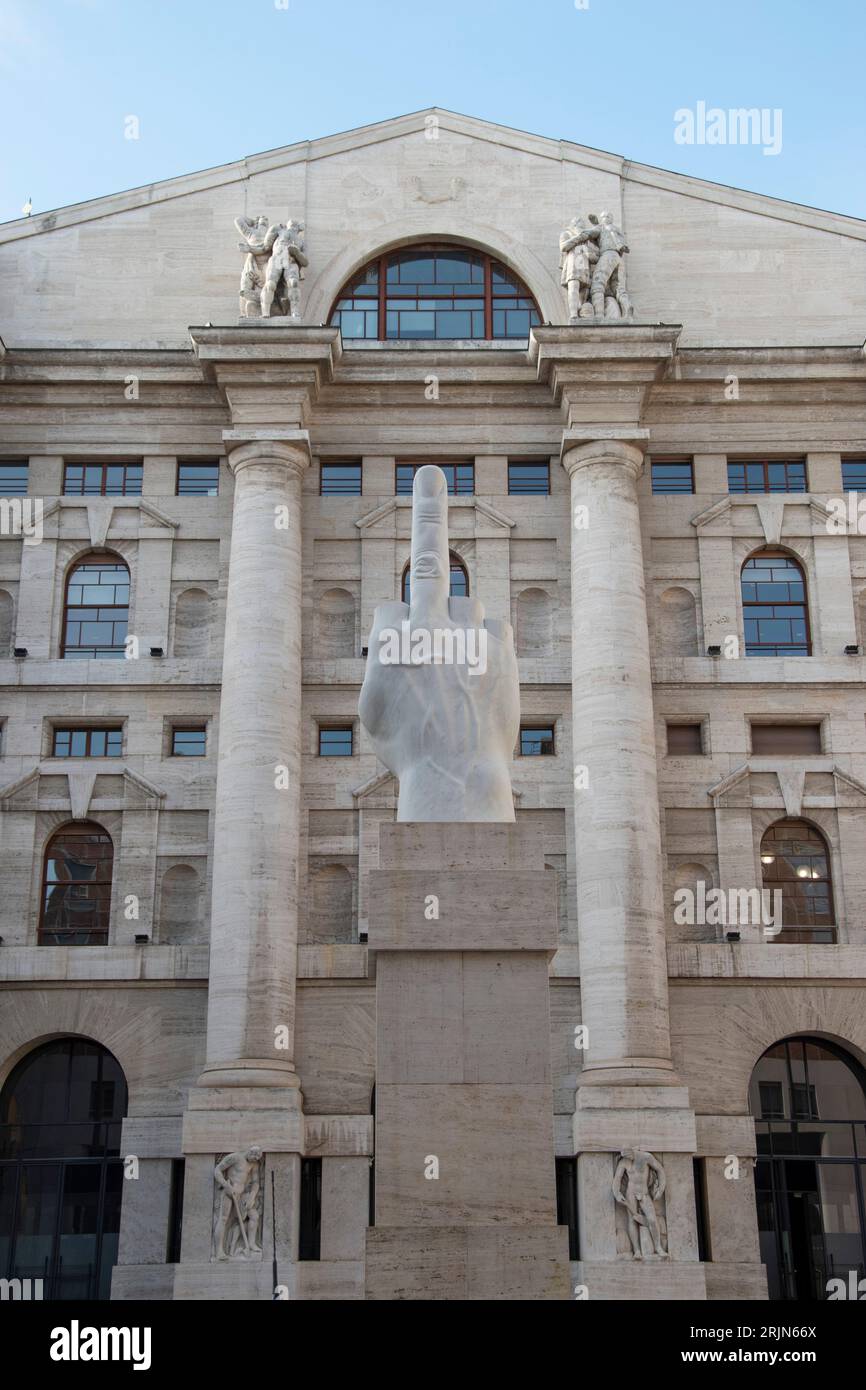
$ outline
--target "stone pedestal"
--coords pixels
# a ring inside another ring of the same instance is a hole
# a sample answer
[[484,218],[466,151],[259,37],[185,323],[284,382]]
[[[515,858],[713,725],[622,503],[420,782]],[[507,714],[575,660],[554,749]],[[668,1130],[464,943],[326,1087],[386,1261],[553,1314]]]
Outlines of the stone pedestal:
[[548,978],[548,963],[556,944],[555,876],[544,870],[542,844],[535,834],[513,824],[405,824],[381,826],[379,869],[371,873],[369,943],[377,959],[376,1226],[367,1233],[367,1299],[562,1299],[570,1297],[567,1232],[556,1224]]

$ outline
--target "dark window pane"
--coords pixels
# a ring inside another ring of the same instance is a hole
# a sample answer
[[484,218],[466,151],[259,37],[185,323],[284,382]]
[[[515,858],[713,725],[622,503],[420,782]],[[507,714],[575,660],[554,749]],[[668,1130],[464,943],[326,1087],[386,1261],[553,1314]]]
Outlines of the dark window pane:
[[172,732],[172,756],[185,756],[202,757],[206,755],[206,728],[175,728]]
[[866,491],[866,459],[859,460],[842,460],[842,467],[843,489],[847,491]]
[[362,495],[362,466],[361,462],[341,463],[321,463],[320,483],[320,495]]
[[508,493],[514,495],[550,495],[550,467],[548,462],[508,462]]
[[28,482],[29,466],[27,460],[0,461],[0,496],[25,496],[28,491]]
[[690,494],[694,492],[693,470],[691,461],[651,461],[651,484],[653,493],[666,494]]
[[702,727],[700,723],[693,724],[668,724],[667,729],[667,750],[669,755],[699,755],[703,753],[702,740]]
[[552,725],[544,726],[521,726],[520,733],[520,752],[522,756],[546,756],[554,754],[554,730]]
[[821,753],[821,724],[756,724],[751,725],[752,751],[755,755],[777,754],[782,755],[808,755]]
[[219,488],[219,472],[220,466],[218,461],[204,462],[186,462],[182,461],[178,463],[177,480],[177,495],[217,496]]
[[326,728],[322,726],[319,730],[319,756],[351,756],[353,751],[353,730],[352,726]]
[[762,460],[750,461],[728,462],[728,492],[767,493],[804,492],[807,488],[806,469],[804,460]]

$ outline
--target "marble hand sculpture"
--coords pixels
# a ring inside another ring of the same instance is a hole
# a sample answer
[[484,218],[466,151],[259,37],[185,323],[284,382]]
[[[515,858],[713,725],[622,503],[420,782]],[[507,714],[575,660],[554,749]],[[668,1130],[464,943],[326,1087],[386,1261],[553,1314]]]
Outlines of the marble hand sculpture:
[[375,613],[358,713],[378,756],[399,780],[398,822],[514,822],[510,770],[512,754],[519,730],[519,681],[511,624],[485,619],[481,603],[470,597],[449,597],[450,574],[447,485],[442,470],[430,464],[418,470],[414,478],[409,603],[395,602],[381,605]]

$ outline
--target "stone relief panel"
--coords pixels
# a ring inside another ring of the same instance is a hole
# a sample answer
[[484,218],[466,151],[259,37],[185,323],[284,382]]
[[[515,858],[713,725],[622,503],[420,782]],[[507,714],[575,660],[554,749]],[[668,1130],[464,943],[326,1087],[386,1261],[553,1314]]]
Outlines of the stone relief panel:
[[264,1202],[264,1160],[261,1146],[253,1145],[244,1152],[229,1153],[218,1160],[214,1170],[213,1238],[212,1260],[243,1260],[261,1256],[262,1223]]
[[615,1165],[612,1187],[615,1204],[618,1257],[636,1260],[669,1258],[665,1199],[666,1177],[663,1165],[652,1153],[631,1148],[623,1148]]

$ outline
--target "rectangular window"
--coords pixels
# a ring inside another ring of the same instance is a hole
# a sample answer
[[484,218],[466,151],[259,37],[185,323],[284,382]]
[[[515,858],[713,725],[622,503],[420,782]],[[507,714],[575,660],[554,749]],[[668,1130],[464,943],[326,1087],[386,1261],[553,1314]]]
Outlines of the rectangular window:
[[123,732],[121,727],[106,728],[102,727],[59,727],[54,729],[52,757],[118,757],[122,755]]
[[766,724],[756,723],[751,725],[751,735],[752,751],[754,755],[774,755],[796,756],[821,754],[821,724],[817,723]]
[[701,755],[703,751],[702,724],[698,723],[672,723],[667,725],[667,751],[670,756],[686,756]]
[[551,756],[555,754],[554,737],[554,727],[551,723],[546,725],[522,725],[520,729],[520,756]]
[[508,461],[508,494],[513,495],[550,495],[550,466],[548,461]]
[[12,460],[8,459],[0,461],[0,496],[27,496],[28,488],[29,465],[27,460],[21,459]]
[[694,478],[693,463],[691,459],[677,458],[679,459],[655,458],[651,460],[651,489],[654,494],[694,494]]
[[706,1262],[712,1261],[706,1180],[706,1159],[695,1157],[693,1161],[693,1175],[697,1236],[698,1254],[699,1261]]
[[781,1082],[769,1082],[759,1081],[759,1094],[761,1117],[765,1119],[774,1118],[785,1118],[784,1099],[783,1087]]
[[743,459],[728,461],[728,493],[803,493],[807,491],[806,465],[804,460],[764,460]]
[[189,461],[179,460],[177,468],[176,495],[181,496],[217,496],[219,491],[219,479],[220,465],[218,460],[202,461]]
[[566,1226],[568,1230],[569,1258],[573,1262],[579,1259],[577,1188],[577,1157],[557,1157],[555,1161],[557,1217],[557,1224]]
[[320,466],[320,496],[362,496],[362,461],[340,462],[323,462]]
[[86,462],[66,463],[64,468],[63,495],[99,496],[141,495],[143,464],[139,462]]
[[412,495],[415,472],[426,463],[432,463],[441,468],[446,478],[448,493],[452,495],[474,495],[474,462],[443,462],[437,459],[430,459],[413,462],[401,462],[396,464],[395,487],[395,495]]
[[842,461],[843,491],[859,491],[866,492],[866,459],[847,459]]
[[353,755],[353,725],[344,726],[319,726],[319,756],[340,757],[348,757]]
[[322,1171],[322,1158],[302,1158],[300,1177],[300,1213],[299,1260],[320,1261],[321,1241]]
[[179,1264],[181,1257],[182,1218],[185,1175],[185,1159],[175,1157],[171,1162],[169,1215],[167,1237],[166,1264]]
[[172,756],[199,757],[206,757],[206,727],[200,726],[193,727],[176,727],[172,729],[172,744],[171,748]]

